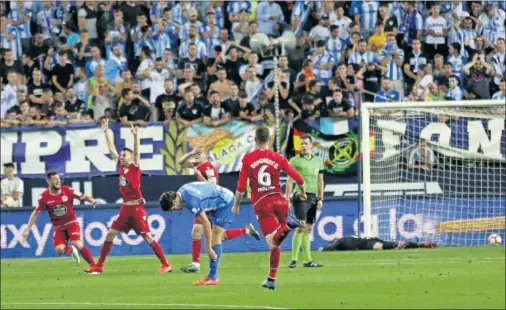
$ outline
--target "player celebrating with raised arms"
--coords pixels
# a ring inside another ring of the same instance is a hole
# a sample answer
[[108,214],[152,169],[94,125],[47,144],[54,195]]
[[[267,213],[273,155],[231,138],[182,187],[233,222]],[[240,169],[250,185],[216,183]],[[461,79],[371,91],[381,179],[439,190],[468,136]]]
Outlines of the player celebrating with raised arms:
[[[198,181],[206,181],[218,185],[219,183],[219,175],[218,171],[211,161],[209,161],[209,153],[208,149],[195,148],[181,157],[178,162],[181,165],[187,168],[194,168],[195,174]],[[188,273],[195,273],[200,271],[200,256],[202,244],[203,225],[200,222],[199,217],[195,217],[192,229],[192,265],[181,267],[181,270]],[[253,225],[250,223],[243,228],[233,229],[227,229],[223,236],[224,240],[231,240],[241,236],[247,235],[252,236],[259,241],[260,239],[259,233],[254,229]]]
[[101,274],[103,271],[103,264],[112,247],[112,243],[114,239],[120,231],[127,233],[132,229],[139,235],[149,244],[160,261],[162,265],[157,273],[164,273],[171,272],[172,268],[166,258],[160,245],[155,241],[151,235],[147,219],[147,213],[144,207],[145,200],[142,195],[140,181],[141,176],[138,131],[135,127],[131,126],[131,132],[134,138],[134,143],[133,150],[124,147],[119,155],[116,148],[108,132],[108,119],[102,120],[102,127],[110,153],[117,164],[119,171],[119,190],[123,200],[121,208],[118,215],[113,222],[106,236],[106,240],[101,248],[99,260],[96,264],[84,271],[91,274]]
[[281,189],[280,180],[280,174],[283,169],[300,187],[299,199],[303,201],[307,199],[303,178],[288,162],[284,156],[273,151],[269,150],[270,138],[269,128],[264,127],[260,127],[256,129],[255,136],[256,150],[245,155],[242,161],[242,166],[239,174],[239,178],[234,206],[232,211],[237,214],[239,211],[239,206],[246,189],[248,178],[251,190],[251,199],[254,206],[254,210],[261,228],[262,232],[265,237],[270,249],[270,271],[267,279],[262,286],[269,289],[275,289],[275,281],[281,253],[279,247],[288,234],[291,229],[305,226],[293,216],[287,216],[289,205]]
[[169,191],[162,194],[159,201],[161,208],[165,211],[177,211],[186,208],[192,212],[202,225],[206,242],[206,251],[209,257],[209,274],[201,280],[193,283],[197,286],[218,285],[219,281],[218,276],[218,269],[222,252],[222,242],[225,231],[231,224],[234,216],[232,212],[232,208],[234,203],[234,196],[231,191],[218,185],[207,182],[192,182],[181,187],[177,192]]
[[[49,186],[39,197],[37,207],[30,216],[29,222],[23,233],[23,239],[25,242],[37,219],[42,211],[46,210],[48,213],[54,228],[53,241],[53,245],[58,255],[71,254],[77,265],[80,261],[78,250],[90,266],[94,264],[94,259],[89,249],[82,243],[80,232],[80,228],[73,206],[74,199],[84,200],[90,202],[95,207],[96,203],[95,199],[89,195],[80,193],[69,186],[62,186],[60,177],[57,172],[49,172],[46,179]],[[72,246],[67,246],[70,239]]]
[[[312,260],[311,253],[311,242],[310,237],[312,229],[316,219],[316,214],[317,210],[322,208],[323,203],[324,185],[323,172],[324,164],[322,159],[312,155],[313,142],[311,136],[305,135],[301,137],[301,154],[292,158],[290,163],[302,176],[306,185],[307,195],[307,200],[301,201],[296,193],[293,198],[292,203],[296,217],[305,223],[305,228],[297,228],[292,239],[292,259],[288,268],[296,268],[298,257],[301,245],[304,255],[304,262],[303,267],[309,268],[316,267],[322,267],[324,266]],[[286,197],[289,201],[292,193],[293,183],[292,179],[288,178],[286,185]],[[298,187],[295,192],[298,192]]]

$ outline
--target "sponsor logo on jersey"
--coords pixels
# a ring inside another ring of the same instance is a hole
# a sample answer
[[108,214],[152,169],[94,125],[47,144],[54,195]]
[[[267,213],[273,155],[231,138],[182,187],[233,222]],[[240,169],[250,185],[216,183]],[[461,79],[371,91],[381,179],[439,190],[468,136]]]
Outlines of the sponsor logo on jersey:
[[53,209],[53,214],[56,216],[64,216],[67,212],[67,207],[63,205],[56,205]]
[[123,176],[120,176],[120,185],[123,186],[128,186],[129,184],[128,180]]

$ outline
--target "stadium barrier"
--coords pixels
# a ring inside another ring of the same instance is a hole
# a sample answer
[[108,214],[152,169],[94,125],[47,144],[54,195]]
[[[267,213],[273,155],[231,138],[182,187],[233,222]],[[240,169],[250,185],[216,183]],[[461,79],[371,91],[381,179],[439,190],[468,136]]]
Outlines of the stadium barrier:
[[[454,230],[455,214],[467,219],[475,219],[479,224],[485,216],[491,218],[506,214],[504,197],[488,198],[487,203],[496,203],[497,209],[483,208],[482,213],[466,214],[466,210],[474,210],[486,202],[482,199],[466,200],[446,199],[437,203],[446,204],[451,212],[416,214],[417,205],[427,201],[416,198],[399,201],[397,206],[392,206],[387,214],[373,214],[373,233],[388,233],[390,240],[415,240],[419,238],[432,238],[446,244],[452,239],[464,242],[467,234],[474,233],[473,241],[477,246],[486,244],[488,235],[494,232],[504,235],[504,226],[489,226],[479,232],[481,238],[475,238],[477,231]],[[52,226],[46,213],[40,216],[25,244],[22,240],[22,233],[34,208],[26,207],[14,209],[5,209],[0,212],[0,236],[1,258],[18,258],[51,257],[55,255],[52,245]],[[335,238],[357,235],[359,226],[358,202],[356,198],[327,198],[322,210],[318,212],[312,239],[314,248],[323,246]],[[189,211],[165,213],[154,203],[147,203],[147,210],[149,215],[148,220],[154,237],[161,245],[168,255],[189,253],[191,242],[191,228],[193,217]],[[82,238],[94,255],[98,255],[105,238],[107,231],[120,206],[116,204],[105,204],[93,209],[89,206],[77,206],[76,211],[81,227]],[[111,255],[131,255],[152,254],[152,250],[143,242],[142,237],[136,236],[132,230],[129,234],[120,234],[114,241]],[[244,237],[225,242],[224,248],[226,252],[268,251],[264,240],[257,241],[250,237]],[[251,221],[258,229],[258,226],[251,203],[244,202],[231,227],[242,227]],[[291,248],[291,233],[281,248],[287,250]],[[471,224],[470,229],[477,228]],[[474,208],[467,208],[470,204]]]

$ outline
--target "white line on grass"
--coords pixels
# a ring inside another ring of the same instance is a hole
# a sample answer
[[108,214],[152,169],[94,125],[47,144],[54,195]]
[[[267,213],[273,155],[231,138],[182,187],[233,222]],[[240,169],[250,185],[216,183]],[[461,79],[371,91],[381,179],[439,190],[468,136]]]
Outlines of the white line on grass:
[[288,308],[275,307],[267,306],[238,305],[230,305],[208,304],[199,304],[177,303],[111,303],[107,302],[103,303],[81,302],[23,302],[3,303],[2,301],[1,305],[26,305],[39,306],[43,305],[60,306],[115,306],[138,307],[151,307],[149,306],[158,307],[196,307],[219,308],[225,308],[248,309],[290,309]]

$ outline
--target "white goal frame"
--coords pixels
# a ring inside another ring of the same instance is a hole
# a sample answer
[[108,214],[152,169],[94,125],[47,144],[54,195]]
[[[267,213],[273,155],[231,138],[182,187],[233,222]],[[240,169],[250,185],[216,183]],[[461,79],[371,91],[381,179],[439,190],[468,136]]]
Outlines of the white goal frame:
[[411,109],[424,108],[428,109],[433,108],[447,108],[470,107],[506,107],[506,102],[503,100],[470,100],[466,101],[444,101],[422,102],[396,102],[374,103],[369,102],[361,104],[360,109],[361,134],[362,162],[362,171],[361,169],[362,183],[363,215],[364,233],[364,237],[372,237],[372,219],[371,196],[371,182],[370,173],[371,169],[370,146],[369,132],[370,128],[370,111],[378,109],[386,110],[405,109]]

